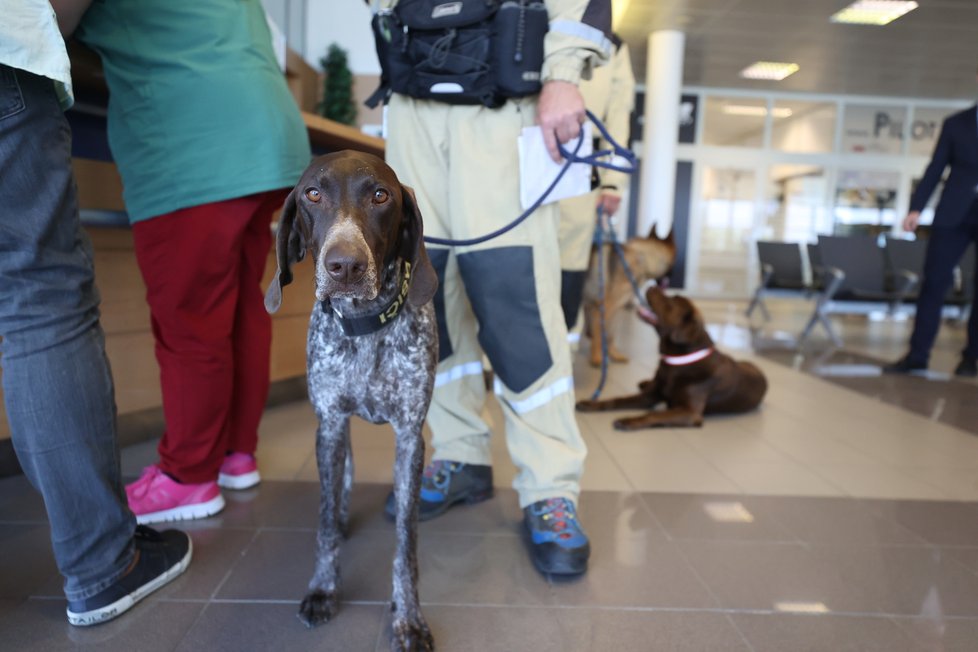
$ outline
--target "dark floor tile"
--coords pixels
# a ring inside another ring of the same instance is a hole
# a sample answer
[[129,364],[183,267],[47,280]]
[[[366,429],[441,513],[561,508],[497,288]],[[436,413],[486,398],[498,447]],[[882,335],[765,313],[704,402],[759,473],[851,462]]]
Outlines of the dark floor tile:
[[46,524],[29,523],[21,525],[11,524],[0,524],[0,598],[25,598],[33,594],[42,586],[53,583],[58,587],[57,594],[61,595],[60,575],[55,563],[51,547],[49,529]]
[[[230,574],[217,593],[217,599],[256,600],[294,600],[297,604],[305,594],[314,569],[316,534],[311,530],[261,530],[232,569]],[[354,536],[343,545],[340,558],[342,599],[349,601],[387,601],[390,594],[390,567],[394,545],[393,538],[373,533],[361,533]]]
[[296,616],[297,604],[212,603],[208,605],[200,619],[176,648],[176,652],[235,652],[248,651],[335,650],[345,652],[370,652],[375,649],[384,618],[389,610],[386,606],[356,605],[343,604],[332,621],[311,629],[307,628]]
[[752,497],[747,502],[762,514],[776,519],[795,539],[808,543],[850,545],[923,545],[924,540],[906,528],[868,508],[863,503],[846,498],[824,497],[800,498]]
[[894,621],[918,642],[922,649],[928,652],[974,652],[978,647],[978,620],[968,619],[909,619],[899,618]]
[[823,615],[796,615],[774,614],[766,615],[744,614],[732,614],[732,620],[756,652],[922,652],[922,648],[904,631],[890,619],[883,617],[858,617]]
[[582,522],[589,537],[596,540],[609,539],[639,539],[643,541],[666,541],[668,537],[666,531],[655,517],[651,515],[643,494],[606,491],[585,491],[579,497],[579,511]]
[[978,504],[961,502],[919,501],[867,501],[859,501],[875,513],[913,532],[929,543],[941,545],[957,545],[968,546],[978,544]]
[[[461,607],[438,606],[425,608],[425,615],[435,638],[436,649],[452,652],[606,652],[705,652],[746,652],[750,650],[724,615],[718,614],[642,611],[616,611],[581,609],[539,608],[518,609],[502,607]],[[374,652],[387,652],[386,640],[382,638]]]
[[648,493],[643,495],[643,499],[656,518],[672,539],[680,540],[785,541],[797,540],[759,500],[745,496]]
[[10,521],[19,522],[26,522],[33,521],[47,523],[47,516],[42,497],[30,484],[25,475],[16,475],[0,479],[0,522]]
[[227,527],[270,527],[315,528],[317,524],[320,492],[318,484],[314,482],[296,482],[264,481],[254,488],[236,491],[224,491],[226,506],[224,510],[214,517],[205,520],[211,527],[215,525]]
[[25,601],[12,611],[0,616],[1,647],[6,650],[16,650],[20,652],[58,652],[62,650],[88,650],[100,652],[131,652],[135,650],[142,652],[168,652],[174,649],[201,612],[204,603],[188,602],[170,602],[148,598],[115,620],[93,627],[74,627],[67,623],[65,612],[66,604],[65,600],[33,599]]
[[959,565],[931,547],[814,546],[758,543],[750,544],[688,542],[681,549],[724,607],[740,609],[776,609],[785,603],[822,605],[831,612],[904,614],[913,615],[930,612],[936,599],[946,615],[978,616],[978,582],[974,576],[963,572]]
[[977,576],[978,576],[978,547],[952,548],[946,547],[941,549],[944,554],[961,564]]
[[419,556],[420,576],[419,594],[422,602],[446,605],[543,605],[552,603],[551,588],[546,578],[538,573],[532,565],[521,536],[473,536],[439,533],[422,537]]
[[212,597],[233,567],[239,560],[255,536],[255,532],[250,530],[215,529],[197,530],[191,533],[193,544],[193,556],[192,561],[186,572],[159,592],[159,597],[170,600],[181,599],[208,599]]
[[678,550],[678,544],[661,541],[642,542],[636,539],[625,540],[610,538],[592,541],[592,554],[587,573],[575,581],[555,581],[553,590],[555,604],[572,606],[635,607],[709,608],[719,606]]
[[693,568],[724,607],[734,609],[768,610],[783,602],[825,604],[828,609],[842,611],[859,610],[867,608],[866,600],[853,600],[846,582],[833,568],[822,565],[813,555],[809,547],[799,544],[696,542],[682,542],[681,550]]

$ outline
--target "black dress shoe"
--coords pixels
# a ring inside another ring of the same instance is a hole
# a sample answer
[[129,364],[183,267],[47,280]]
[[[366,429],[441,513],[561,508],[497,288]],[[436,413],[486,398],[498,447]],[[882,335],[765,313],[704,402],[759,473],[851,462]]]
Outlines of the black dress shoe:
[[909,356],[905,356],[900,359],[892,363],[882,366],[882,372],[888,374],[911,374],[917,372],[922,372],[927,370],[927,363],[916,362],[910,359]]
[[961,377],[972,378],[978,376],[978,361],[974,358],[963,356],[962,357],[954,372],[955,376]]

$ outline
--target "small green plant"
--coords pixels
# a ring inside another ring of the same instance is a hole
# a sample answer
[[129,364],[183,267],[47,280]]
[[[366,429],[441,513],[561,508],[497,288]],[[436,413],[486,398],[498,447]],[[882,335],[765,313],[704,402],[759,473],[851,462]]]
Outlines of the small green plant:
[[347,51],[333,42],[329,47],[326,56],[319,60],[325,74],[323,101],[318,106],[320,115],[332,120],[349,125],[356,125],[357,109],[353,100],[353,77],[348,65]]

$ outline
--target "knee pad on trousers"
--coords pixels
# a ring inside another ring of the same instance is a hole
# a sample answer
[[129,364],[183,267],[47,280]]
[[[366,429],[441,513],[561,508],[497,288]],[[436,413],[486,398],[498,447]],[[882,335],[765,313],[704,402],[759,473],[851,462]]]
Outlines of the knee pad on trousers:
[[568,330],[572,329],[576,322],[582,303],[584,287],[587,271],[580,271],[562,270],[561,275],[561,305]]
[[478,339],[499,379],[513,392],[523,391],[544,374],[553,364],[546,335],[542,324],[537,297],[532,248],[528,246],[513,246],[465,253],[457,256],[461,275],[471,304],[479,323]]
[[445,304],[444,281],[449,253],[449,249],[439,248],[431,248],[427,250],[428,256],[435,270],[438,280],[438,287],[433,299],[435,309],[439,343],[439,363],[450,356],[453,351],[449,337],[445,314]]

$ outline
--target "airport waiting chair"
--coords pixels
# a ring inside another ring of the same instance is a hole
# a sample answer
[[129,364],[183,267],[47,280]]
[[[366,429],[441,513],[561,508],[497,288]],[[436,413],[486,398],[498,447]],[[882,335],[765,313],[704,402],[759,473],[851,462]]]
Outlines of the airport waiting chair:
[[889,313],[893,314],[919,281],[918,275],[906,269],[888,269],[884,252],[874,236],[819,236],[813,255],[813,270],[817,270],[821,288],[813,312],[798,341],[803,342],[817,323],[822,325],[835,345],[840,346],[841,340],[828,318],[829,314],[840,312],[863,312],[877,308],[881,304],[885,305]]
[[798,243],[764,241],[756,241],[760,267],[761,279],[746,311],[746,316],[750,318],[755,309],[760,309],[765,321],[770,321],[770,315],[764,302],[764,297],[771,294],[782,292],[794,294],[810,292],[810,288],[805,279],[802,251]]
[[[887,287],[891,290],[895,290],[899,284],[904,282],[907,272],[914,274],[918,280],[903,298],[904,301],[915,301],[918,295],[920,285],[918,279],[922,278],[926,256],[927,240],[920,238],[914,240],[886,237],[883,250],[887,269]],[[949,290],[949,300],[954,289]]]
[[[945,306],[954,311],[954,317],[958,320],[967,319],[967,313],[973,298],[973,291],[975,279],[975,247],[969,246],[955,270],[955,280],[945,296]],[[906,240],[897,238],[887,238],[885,251],[888,264],[891,271],[905,270],[914,273],[922,280],[926,258],[927,239]],[[914,303],[919,295],[920,285],[919,281],[903,300]]]

